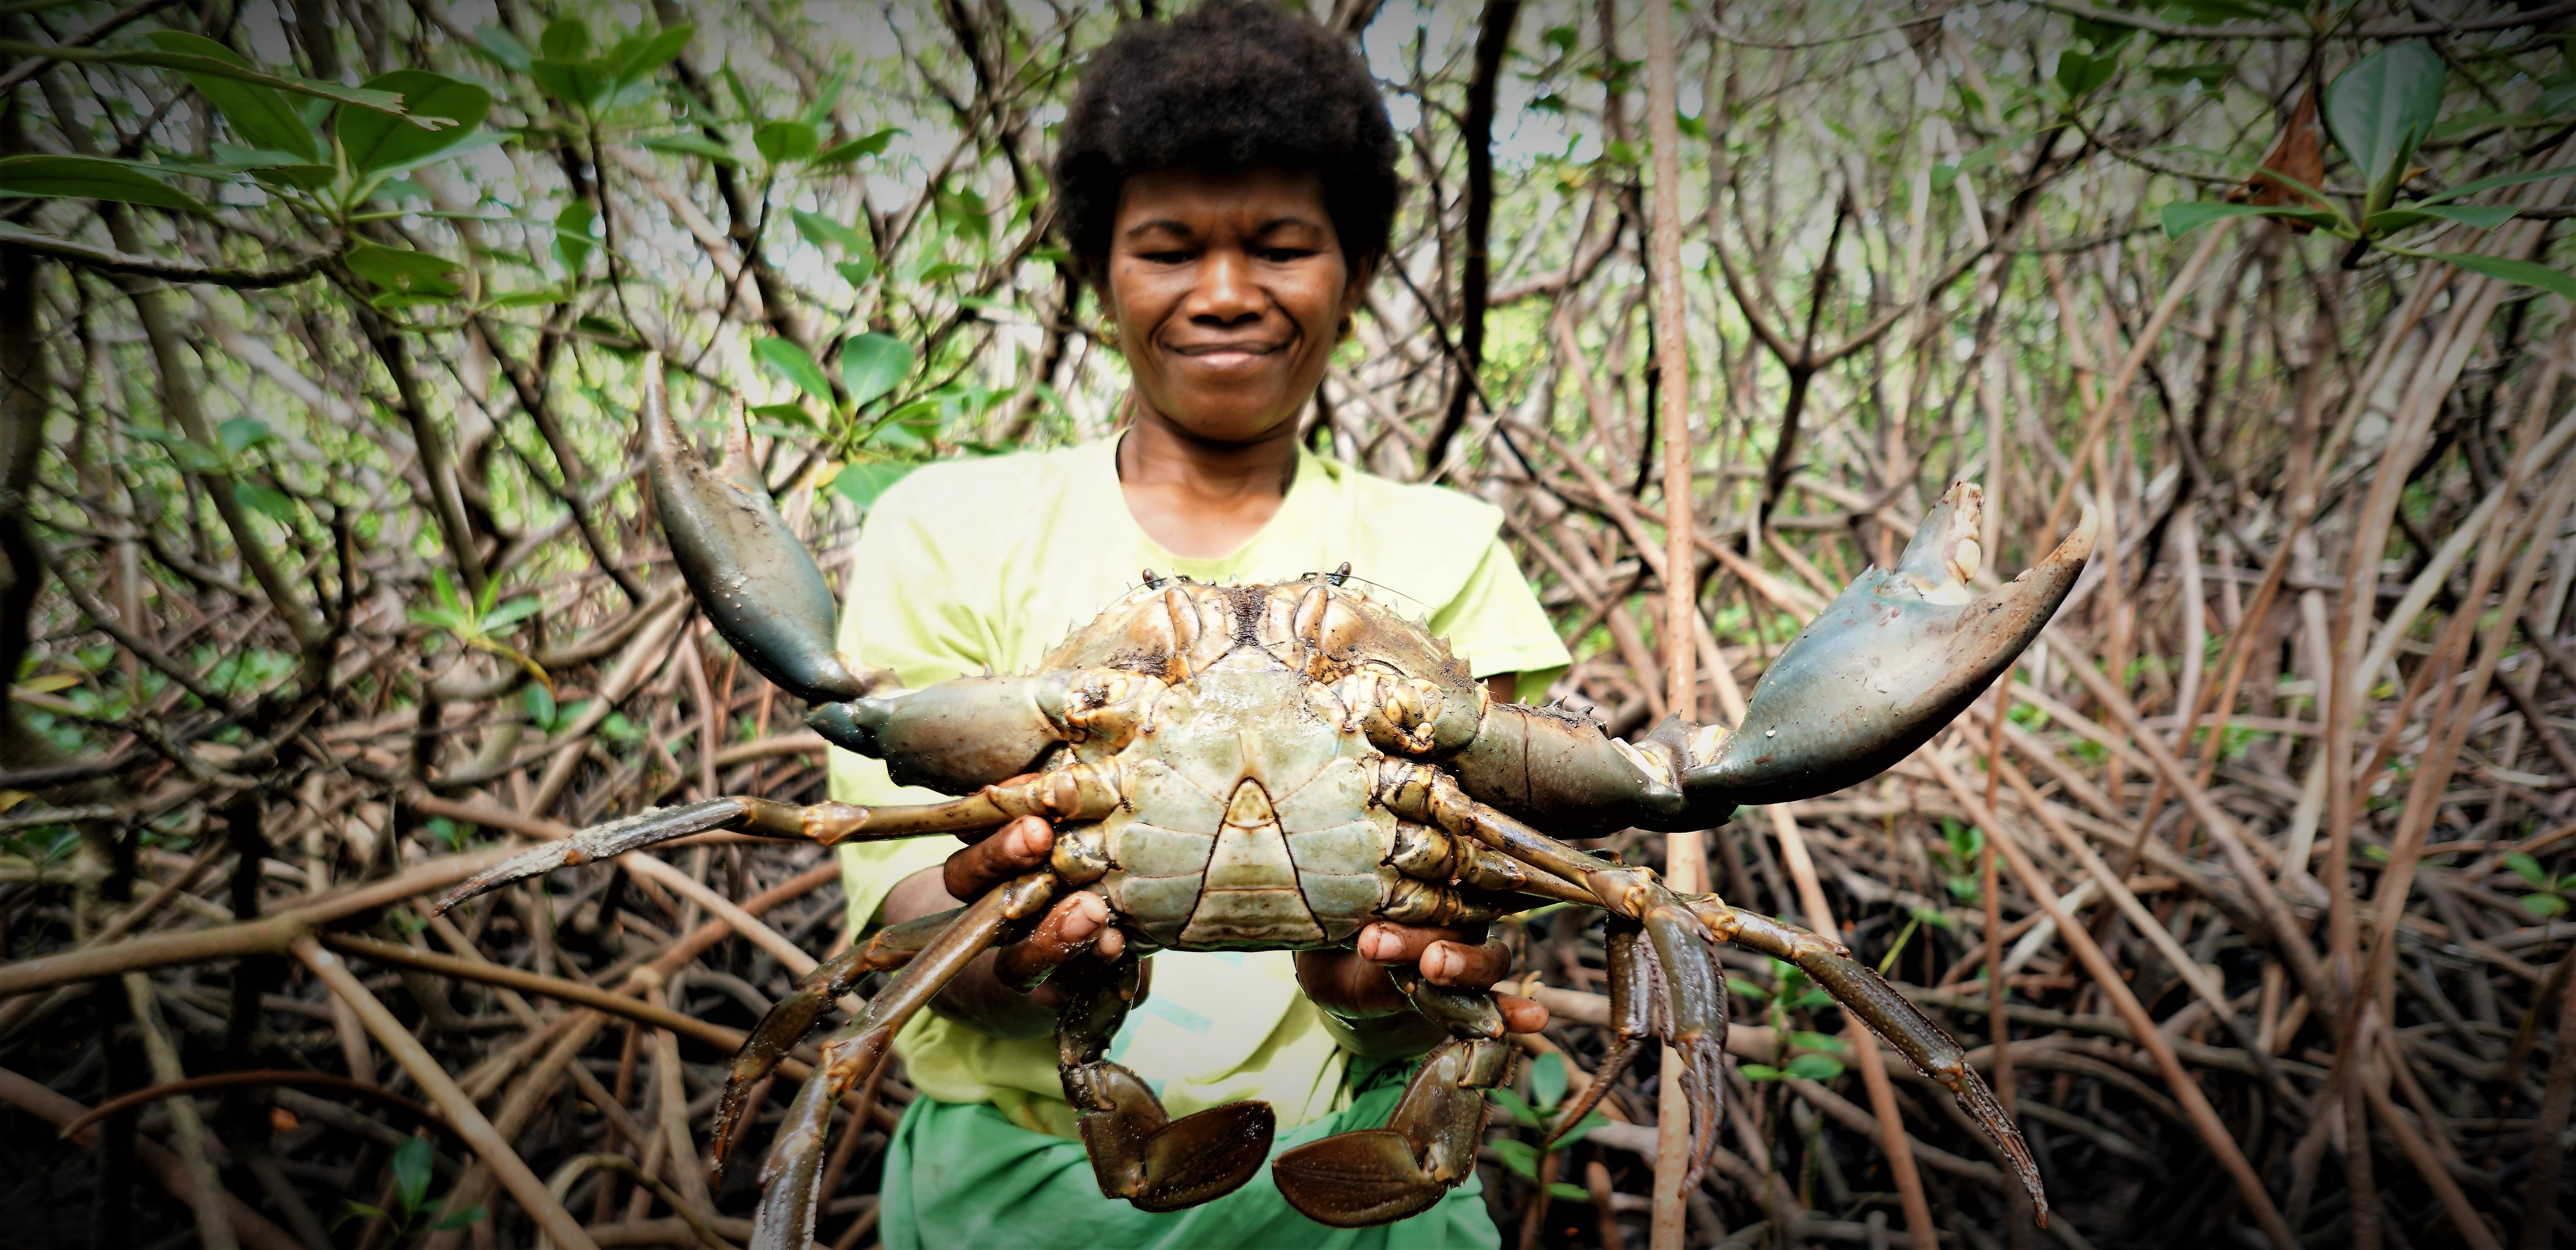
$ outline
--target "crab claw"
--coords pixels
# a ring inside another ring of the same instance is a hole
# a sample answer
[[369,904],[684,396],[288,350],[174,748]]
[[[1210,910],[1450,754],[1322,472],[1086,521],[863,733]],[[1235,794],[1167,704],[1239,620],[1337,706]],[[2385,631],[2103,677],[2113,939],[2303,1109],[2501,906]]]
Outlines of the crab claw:
[[1717,750],[1682,770],[1679,780],[1694,809],[1717,803],[1766,804],[1815,797],[1861,782],[1896,764],[1966,709],[2034,639],[2075,584],[2092,551],[2098,522],[2092,509],[2045,559],[1981,599],[1966,584],[1980,563],[1981,490],[1966,482],[1955,484],[1929,512],[1893,570],[1867,569],[1771,663],[1752,694],[1743,723]]
[[787,523],[749,463],[747,431],[737,421],[721,472],[709,469],[669,412],[662,360],[657,354],[646,361],[643,435],[655,509],[670,540],[675,562],[712,624],[753,667],[784,690],[813,704],[853,700],[892,682],[889,674],[857,664],[833,648],[836,601],[819,568]]

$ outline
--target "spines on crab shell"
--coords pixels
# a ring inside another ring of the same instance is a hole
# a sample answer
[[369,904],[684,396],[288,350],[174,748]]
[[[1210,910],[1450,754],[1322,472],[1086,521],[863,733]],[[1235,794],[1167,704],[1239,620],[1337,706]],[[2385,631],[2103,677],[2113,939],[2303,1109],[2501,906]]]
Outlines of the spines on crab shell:
[[1465,688],[1475,684],[1472,672],[1444,640],[1433,635],[1424,621],[1409,619],[1362,591],[1321,576],[1296,583],[1283,583],[1271,589],[1274,599],[1293,598],[1296,606],[1290,620],[1295,640],[1315,662],[1307,671],[1318,680],[1331,681],[1362,667],[1394,672],[1445,687]]
[[1466,662],[1422,620],[1410,619],[1331,573],[1275,583],[1216,585],[1153,575],[1053,648],[1040,661],[1039,669],[1114,668],[1145,673],[1178,685],[1231,651],[1245,646],[1264,650],[1317,681],[1330,682],[1362,668],[1388,671],[1458,691],[1462,700],[1476,683]]
[[1236,589],[1175,578],[1152,578],[1107,607],[1096,618],[1073,631],[1040,660],[1040,670],[1063,668],[1114,668],[1143,673],[1179,684],[1233,647],[1232,613],[1224,606],[1225,597]]

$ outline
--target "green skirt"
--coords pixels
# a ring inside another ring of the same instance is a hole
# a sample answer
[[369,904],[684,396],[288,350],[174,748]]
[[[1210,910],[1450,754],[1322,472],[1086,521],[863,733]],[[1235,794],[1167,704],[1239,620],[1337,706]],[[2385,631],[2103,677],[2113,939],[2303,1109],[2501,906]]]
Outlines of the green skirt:
[[[1395,1224],[1353,1231],[1316,1224],[1286,1205],[1267,1166],[1233,1194],[1185,1211],[1155,1215],[1102,1195],[1081,1142],[1022,1129],[989,1104],[943,1103],[923,1096],[912,1101],[886,1149],[881,1233],[885,1250],[1130,1250],[1223,1247],[1292,1250],[1495,1250],[1500,1238],[1472,1175],[1429,1211]],[[1383,1127],[1414,1065],[1392,1063],[1367,1075],[1348,1109],[1278,1134],[1273,1153],[1351,1129]]]

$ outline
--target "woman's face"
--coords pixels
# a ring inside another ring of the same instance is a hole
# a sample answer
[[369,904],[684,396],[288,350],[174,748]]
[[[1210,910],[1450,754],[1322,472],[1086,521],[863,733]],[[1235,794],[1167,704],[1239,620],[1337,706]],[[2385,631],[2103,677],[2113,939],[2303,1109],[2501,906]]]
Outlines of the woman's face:
[[1109,305],[1136,388],[1144,402],[1187,434],[1215,442],[1252,442],[1295,420],[1323,377],[1342,322],[1356,308],[1366,275],[1351,273],[1330,218],[1318,174],[1257,167],[1223,174],[1181,169],[1133,175],[1124,184],[1108,257]]

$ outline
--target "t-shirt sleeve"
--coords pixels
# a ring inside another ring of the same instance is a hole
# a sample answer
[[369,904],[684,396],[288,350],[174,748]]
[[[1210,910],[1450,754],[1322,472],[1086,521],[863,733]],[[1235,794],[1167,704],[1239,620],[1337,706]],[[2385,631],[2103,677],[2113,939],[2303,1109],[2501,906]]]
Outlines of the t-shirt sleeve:
[[1489,539],[1479,560],[1458,594],[1430,618],[1430,632],[1446,638],[1479,678],[1498,673],[1519,673],[1517,696],[1524,701],[1540,696],[1569,666],[1572,659],[1506,544],[1498,535]]
[[[840,649],[870,665],[892,669],[907,688],[916,688],[986,669],[993,640],[970,605],[977,588],[960,577],[977,563],[945,540],[954,529],[931,524],[937,492],[929,480],[941,471],[935,467],[920,471],[884,494],[866,518],[854,548],[837,640]],[[873,927],[885,895],[907,875],[941,863],[959,847],[953,837],[931,836],[841,846],[844,888],[853,932],[862,933]],[[850,804],[879,805],[937,802],[946,797],[924,788],[895,786],[883,762],[835,747],[828,750],[828,788],[832,799]]]

